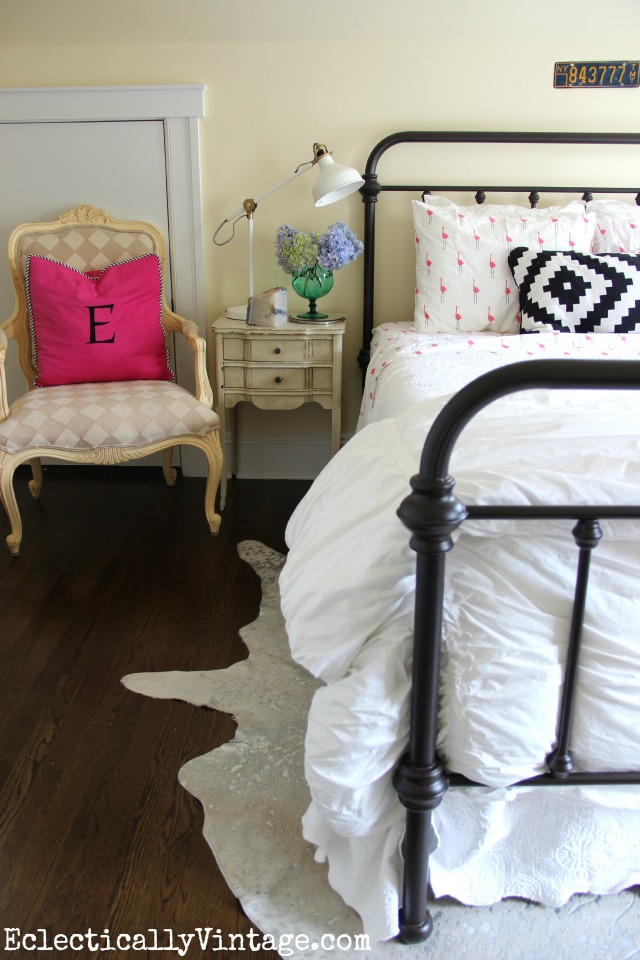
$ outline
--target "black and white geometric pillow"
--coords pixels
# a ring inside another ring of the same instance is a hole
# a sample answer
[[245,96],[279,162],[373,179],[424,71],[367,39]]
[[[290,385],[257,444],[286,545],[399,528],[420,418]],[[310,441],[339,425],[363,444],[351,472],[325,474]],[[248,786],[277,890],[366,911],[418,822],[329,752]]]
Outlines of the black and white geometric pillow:
[[513,248],[508,257],[510,267],[519,291],[522,332],[555,331],[575,333],[612,332],[640,332],[640,255],[612,254],[593,255],[573,252],[536,251],[523,247]]

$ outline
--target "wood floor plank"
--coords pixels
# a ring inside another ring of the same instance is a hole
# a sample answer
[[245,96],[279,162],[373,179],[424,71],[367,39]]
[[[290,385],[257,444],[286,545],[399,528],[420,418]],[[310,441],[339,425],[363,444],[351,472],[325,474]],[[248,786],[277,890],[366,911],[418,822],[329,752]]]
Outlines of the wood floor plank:
[[[251,926],[223,879],[202,834],[203,813],[198,802],[179,786],[177,772],[184,763],[232,738],[235,727],[230,716],[172,701],[156,701],[131,693],[120,682],[125,673],[177,669],[220,669],[248,655],[237,630],[257,617],[260,595],[258,577],[236,554],[239,541],[256,538],[283,552],[285,522],[308,487],[308,482],[240,481],[231,482],[219,537],[210,537],[203,514],[204,480],[180,478],[175,488],[166,488],[159,472],[122,469],[67,470],[47,468],[41,502],[32,502],[23,476],[16,480],[25,533],[20,558],[0,557],[0,696],[0,911],[1,927],[69,933],[89,929],[134,933],[148,929],[190,931],[199,926],[247,934]],[[199,947],[186,956],[200,956]]]

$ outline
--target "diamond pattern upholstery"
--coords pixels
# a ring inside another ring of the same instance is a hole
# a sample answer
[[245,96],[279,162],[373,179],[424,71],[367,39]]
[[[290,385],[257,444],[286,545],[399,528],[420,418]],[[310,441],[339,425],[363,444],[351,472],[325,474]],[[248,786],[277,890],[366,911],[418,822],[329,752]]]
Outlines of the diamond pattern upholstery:
[[27,257],[33,254],[49,257],[80,271],[103,269],[111,264],[120,262],[154,252],[152,240],[147,234],[112,230],[99,225],[91,229],[66,226],[52,233],[33,233],[24,237],[20,245],[19,255],[22,274],[25,274]]

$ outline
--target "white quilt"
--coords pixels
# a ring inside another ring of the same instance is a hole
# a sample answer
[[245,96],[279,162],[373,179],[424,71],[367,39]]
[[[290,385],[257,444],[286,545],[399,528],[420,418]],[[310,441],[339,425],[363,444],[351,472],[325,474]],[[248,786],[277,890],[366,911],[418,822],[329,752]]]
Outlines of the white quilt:
[[[570,534],[572,522],[544,521],[536,525],[535,548],[515,536],[523,524],[467,522],[447,560],[440,749],[451,768],[492,786],[484,791],[451,789],[433,816],[438,845],[431,861],[431,881],[436,897],[448,894],[470,905],[491,903],[510,895],[558,905],[576,892],[608,893],[639,882],[640,797],[637,788],[572,788],[507,789],[508,784],[541,770],[540,760],[553,745],[558,692],[566,646],[577,551]],[[447,396],[435,396],[359,431],[323,471],[291,519],[287,533],[289,555],[280,580],[284,611],[293,657],[326,683],[314,697],[308,721],[305,768],[313,800],[304,820],[305,836],[329,862],[331,884],[360,914],[371,937],[382,940],[396,934],[403,812],[391,783],[392,769],[407,745],[415,558],[396,510],[409,489],[428,427]],[[457,495],[466,502],[640,502],[640,393],[530,391],[491,404],[462,432],[451,462]],[[640,767],[640,746],[634,713],[640,700],[640,601],[638,523],[604,523],[605,537],[595,552],[573,745],[577,766],[608,769]],[[451,337],[436,347],[439,390],[450,368],[455,390],[463,383],[452,357],[464,338]],[[506,348],[465,348],[465,378],[474,377],[473,354],[479,357],[476,373],[503,362]],[[543,337],[510,338],[509,359],[532,348],[542,350]],[[608,346],[602,338],[593,349],[616,349],[616,355],[638,354],[634,340]],[[374,405],[387,404],[374,386]],[[429,366],[423,376],[429,393]]]

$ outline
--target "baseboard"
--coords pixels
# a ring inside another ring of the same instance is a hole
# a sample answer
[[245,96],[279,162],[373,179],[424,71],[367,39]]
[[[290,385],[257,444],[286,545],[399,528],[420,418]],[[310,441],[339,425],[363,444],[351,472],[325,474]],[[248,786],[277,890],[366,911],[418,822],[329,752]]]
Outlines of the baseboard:
[[[331,447],[329,438],[323,435],[307,434],[250,434],[243,432],[239,438],[237,473],[238,478],[255,479],[314,479],[331,458]],[[226,452],[227,476],[231,475],[232,452],[229,437]]]

